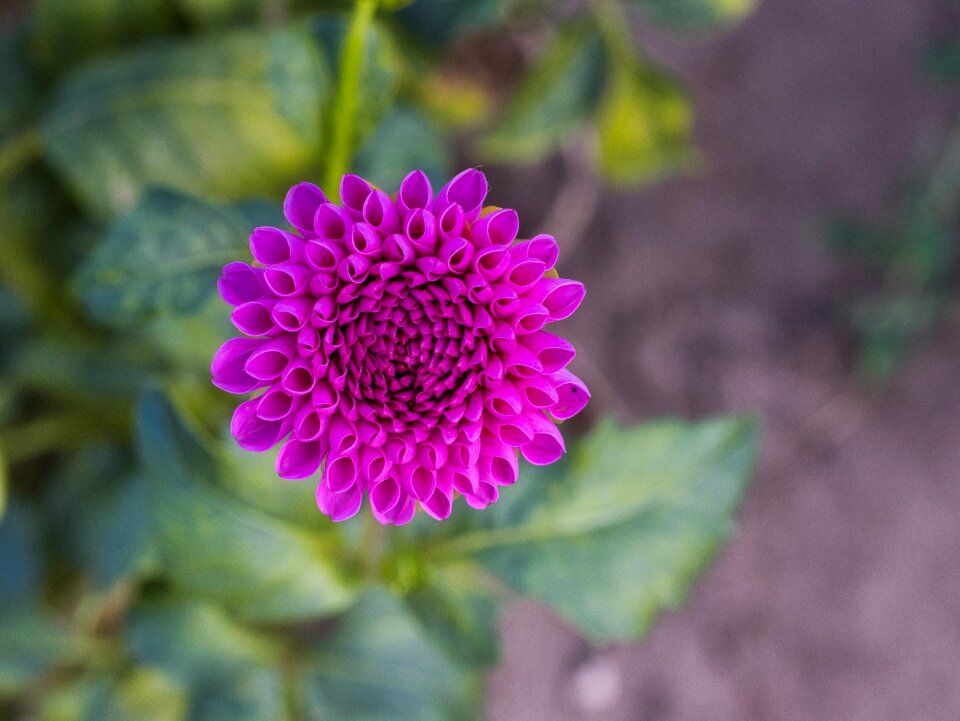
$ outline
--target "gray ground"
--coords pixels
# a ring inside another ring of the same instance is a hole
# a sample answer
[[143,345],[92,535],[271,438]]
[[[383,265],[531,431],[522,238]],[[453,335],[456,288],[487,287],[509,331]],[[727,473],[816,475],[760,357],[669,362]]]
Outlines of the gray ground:
[[[740,409],[760,410],[765,434],[759,473],[741,514],[741,532],[696,587],[686,608],[665,616],[646,642],[595,650],[539,606],[522,603],[503,621],[505,659],[490,681],[491,721],[601,721],[942,720],[960,718],[960,326],[957,322],[926,341],[887,391],[868,393],[851,381],[852,347],[841,318],[844,297],[863,280],[862,272],[842,265],[819,244],[821,222],[840,210],[878,219],[895,200],[897,184],[916,162],[937,152],[960,106],[960,94],[921,75],[919,59],[933,38],[957,33],[951,0],[766,0],[756,16],[731,34],[696,44],[643,33],[649,49],[690,83],[698,103],[698,137],[711,165],[701,178],[675,180],[632,194],[608,194],[564,267],[589,285],[588,303],[567,328],[586,356],[583,368],[605,402],[634,420],[676,413],[691,417]],[[510,186],[560,175],[552,168],[494,174],[495,184],[511,197]],[[545,213],[531,203],[527,218]]]

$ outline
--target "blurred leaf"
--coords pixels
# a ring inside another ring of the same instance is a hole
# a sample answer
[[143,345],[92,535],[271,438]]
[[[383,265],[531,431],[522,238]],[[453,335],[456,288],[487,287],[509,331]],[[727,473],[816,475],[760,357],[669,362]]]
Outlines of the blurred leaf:
[[138,662],[161,669],[187,686],[226,680],[256,668],[278,664],[283,649],[275,639],[255,633],[239,625],[220,608],[212,605],[169,600],[155,600],[141,603],[133,610],[127,624],[126,635],[128,644]]
[[922,288],[917,290],[892,291],[887,294],[866,298],[858,302],[853,309],[853,322],[863,339],[863,345],[858,363],[858,372],[861,378],[869,382],[881,382],[889,379],[901,366],[911,346],[925,333],[933,328],[942,315],[946,306],[945,298],[933,289]]
[[17,603],[33,601],[39,592],[42,579],[39,520],[33,509],[18,501],[10,501],[6,512],[0,520],[0,604],[6,605]]
[[322,638],[309,649],[304,660],[305,668],[302,681],[303,704],[307,721],[325,721],[329,719],[367,721],[454,721],[478,718],[479,703],[477,679],[454,664],[421,635],[420,628],[400,603],[379,589],[370,589],[338,622],[331,634]]
[[493,130],[481,142],[480,151],[491,158],[515,161],[531,161],[542,157],[556,148],[579,126],[585,122],[593,111],[602,91],[605,60],[599,35],[591,24],[579,24],[565,28],[553,44],[523,78]]
[[451,657],[468,666],[490,666],[499,659],[499,633],[497,624],[502,610],[502,599],[484,584],[477,568],[470,564],[455,565],[430,569],[427,578],[410,589],[405,599],[430,639]]
[[198,311],[188,316],[160,315],[142,328],[143,334],[160,353],[181,370],[192,372],[208,381],[211,360],[217,348],[229,338],[238,334],[230,320],[229,309],[216,293],[216,283],[207,288],[210,295]]
[[260,668],[232,678],[229,684],[215,683],[203,685],[193,690],[188,721],[262,721],[266,719],[273,721],[293,721],[284,705],[284,690],[283,679],[278,668]]
[[891,263],[897,252],[897,239],[892,236],[854,218],[840,217],[831,222],[826,230],[825,241],[828,246],[837,252],[864,260],[882,266]]
[[54,689],[44,698],[38,717],[43,721],[183,721],[186,713],[186,699],[183,689],[168,676],[156,670],[147,668],[135,668],[118,678],[104,675],[80,677]]
[[98,444],[88,446],[67,459],[56,472],[50,482],[46,501],[47,517],[51,519],[51,530],[60,554],[90,573],[95,590],[105,590],[122,578],[137,576],[150,568],[151,554],[146,484],[140,476],[130,476],[129,462],[115,445]]
[[284,481],[278,478],[275,469],[276,451],[253,453],[240,448],[230,434],[225,431],[223,441],[227,462],[233,471],[218,478],[218,488],[266,513],[315,532],[325,523],[318,516],[314,484]]
[[127,345],[112,341],[66,343],[55,340],[52,333],[50,338],[24,339],[13,358],[11,374],[21,383],[52,394],[99,405],[108,404],[115,408],[117,402],[129,401],[140,393],[149,381],[152,372],[157,370],[156,359],[133,358]]
[[624,429],[611,422],[603,423],[575,448],[561,469],[533,469],[526,465],[520,482],[502,491],[500,501],[482,514],[483,528],[433,544],[429,558],[473,558],[517,591],[547,603],[597,641],[633,639],[645,633],[660,610],[681,604],[693,581],[732,530],[732,517],[748,480],[757,450],[757,426],[750,418],[743,417],[689,425],[670,421]]
[[265,718],[280,721],[287,718],[284,691],[279,669],[283,648],[276,639],[243,628],[216,606],[167,600],[154,600],[140,604],[132,613],[127,629],[127,641],[135,657],[141,662],[160,669],[187,688],[189,699],[188,719],[198,721],[260,721]]
[[5,513],[0,520],[0,629],[0,699],[13,695],[49,667],[72,658],[79,651],[75,639],[42,612],[39,605],[42,577],[41,539],[38,516],[31,508],[12,498]]
[[635,0],[652,21],[670,30],[681,31],[699,32],[719,29],[742,19],[757,7],[759,0]]
[[489,88],[474,77],[469,77],[464,74],[447,73],[441,69],[429,72],[422,76],[415,90],[417,103],[429,117],[433,118],[442,125],[457,128],[472,127],[484,121],[491,113],[493,102],[492,94]]
[[49,317],[58,313],[67,304],[59,271],[75,254],[75,237],[63,229],[70,224],[71,210],[66,201],[63,191],[50,172],[38,164],[32,164],[3,182],[4,192],[0,193],[0,278],[22,302],[32,315]]
[[169,0],[81,0],[37,0],[33,5],[31,20],[30,45],[32,54],[48,73],[57,73],[121,46],[134,44],[141,39],[171,31],[175,24],[175,14]]
[[[363,143],[375,130],[393,105],[398,88],[401,61],[393,41],[382,25],[372,24],[366,36],[366,51],[362,62],[357,105],[357,116],[354,128],[354,143]],[[346,35],[347,23],[343,17],[336,15],[320,15],[312,23],[313,30],[335,75],[339,74],[339,66],[342,44]]]
[[21,605],[0,607],[0,684],[0,699],[14,695],[51,666],[72,660],[77,654],[78,646],[65,630],[46,617],[36,607]]
[[283,214],[281,203],[255,199],[236,202],[232,208],[244,218],[244,228],[252,228],[262,226],[271,226],[281,228],[287,227],[288,223]]
[[192,24],[204,27],[218,26],[230,23],[241,23],[252,22],[259,18],[264,4],[262,0],[172,0]]
[[90,721],[179,721],[185,718],[185,699],[181,688],[166,675],[152,669],[138,668],[124,676],[114,687],[110,696],[101,697],[101,702],[95,706],[87,716]]
[[78,290],[89,313],[98,321],[117,326],[132,326],[158,315],[183,315],[195,312],[214,294],[217,279],[223,266],[243,254],[249,230],[240,214],[228,207],[220,206],[172,191],[152,189],[147,191],[132,211],[113,222],[104,240],[80,270],[77,279]]
[[268,33],[238,32],[179,44],[151,45],[91,66],[65,83],[44,115],[42,125],[49,159],[91,211],[105,216],[133,205],[148,184],[165,185],[191,193],[227,199],[282,192],[314,163],[322,138],[322,118],[329,99],[331,80],[311,35],[304,30],[294,29]]
[[[153,391],[142,400],[138,421],[139,448],[149,481],[153,524],[161,566],[174,584],[188,593],[213,599],[247,620],[279,621],[324,615],[340,611],[351,602],[354,591],[338,564],[330,536],[313,535],[250,507],[221,491],[222,477],[233,470],[215,454],[185,425],[167,399]],[[318,513],[317,528],[327,523]]]
[[939,81],[947,83],[954,82],[960,79],[960,42],[955,38],[938,40],[929,46],[924,53],[922,60],[923,67],[927,74]]
[[644,66],[632,60],[614,62],[614,67],[598,111],[599,155],[600,170],[608,182],[628,184],[647,181],[657,176],[691,165],[694,156],[691,140],[693,120],[691,108],[685,93],[674,81],[651,66]]
[[516,0],[474,0],[470,2],[459,0],[417,0],[396,13],[395,17],[404,28],[422,42],[437,45],[446,45],[461,35],[487,26],[502,23],[512,5],[516,4]]
[[37,98],[39,88],[26,54],[26,29],[24,24],[12,26],[0,35],[0,86],[3,90],[0,94],[0,144],[4,140],[6,135],[18,125],[25,120]]
[[355,157],[353,171],[381,187],[393,192],[412,169],[422,169],[437,187],[449,176],[450,158],[446,143],[434,123],[409,107],[397,106],[383,120],[377,130],[360,149]]

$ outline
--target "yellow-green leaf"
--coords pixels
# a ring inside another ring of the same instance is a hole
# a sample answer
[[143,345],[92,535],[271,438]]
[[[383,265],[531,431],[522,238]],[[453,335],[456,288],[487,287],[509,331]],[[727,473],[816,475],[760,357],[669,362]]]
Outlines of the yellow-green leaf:
[[186,42],[150,45],[93,65],[71,78],[56,94],[41,121],[48,158],[86,206],[96,214],[107,216],[133,205],[147,185],[160,184],[198,195],[226,199],[281,193],[317,163],[322,138],[323,115],[331,94],[328,71],[311,33],[301,27],[270,32],[240,31],[220,36],[209,36]]
[[693,122],[692,109],[685,93],[671,78],[652,67],[623,61],[615,67],[598,112],[598,164],[606,180],[615,184],[628,184],[644,182],[661,175],[691,167],[695,156],[691,138]]

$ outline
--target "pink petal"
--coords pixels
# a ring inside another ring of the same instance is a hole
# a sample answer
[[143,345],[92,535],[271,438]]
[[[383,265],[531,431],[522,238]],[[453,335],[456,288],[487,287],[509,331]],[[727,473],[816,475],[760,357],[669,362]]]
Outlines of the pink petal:
[[591,395],[584,382],[568,370],[562,370],[551,376],[557,397],[557,402],[548,408],[550,412],[556,419],[564,420],[572,417],[581,411],[589,402]]
[[218,282],[218,291],[225,302],[235,306],[262,298],[266,295],[266,287],[263,282],[263,268],[254,268],[242,262],[232,262],[224,266]]
[[263,344],[263,340],[243,338],[234,338],[225,342],[214,355],[211,366],[211,371],[214,385],[227,392],[239,394],[250,392],[261,385],[261,380],[248,373],[245,367],[252,353],[259,349]]
[[533,439],[527,444],[521,447],[521,452],[528,461],[535,465],[548,465],[560,459],[565,451],[565,446],[562,436],[554,423],[539,413],[534,413],[530,418],[533,431]]
[[306,441],[295,439],[289,439],[281,448],[276,460],[276,471],[280,477],[291,480],[298,480],[308,477],[317,471],[327,450],[322,440]]
[[317,208],[327,200],[321,189],[312,183],[302,182],[290,188],[284,201],[283,208],[285,217],[292,225],[303,233],[313,233],[313,218]]

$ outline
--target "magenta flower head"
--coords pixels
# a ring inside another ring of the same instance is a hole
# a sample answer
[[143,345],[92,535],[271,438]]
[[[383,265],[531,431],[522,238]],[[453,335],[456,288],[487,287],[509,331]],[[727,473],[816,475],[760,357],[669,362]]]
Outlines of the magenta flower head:
[[576,354],[572,345],[543,327],[573,314],[584,297],[583,284],[556,277],[557,242],[549,235],[516,242],[519,224],[515,210],[483,207],[489,184],[480,170],[468,169],[454,178],[435,195],[423,171],[409,173],[393,198],[354,174],[342,177],[340,206],[329,202],[317,186],[304,182],[289,189],[283,211],[293,230],[259,227],[252,232],[249,245],[256,264],[228,263],[218,282],[220,294],[234,309],[230,318],[244,336],[227,340],[212,361],[213,383],[237,395],[263,391],[237,407],[230,428],[240,447],[259,453],[282,443],[275,465],[281,478],[303,479],[323,468],[317,490],[319,509],[337,522],[356,515],[366,494],[375,518],[383,524],[407,524],[419,507],[437,520],[448,517],[457,493],[476,509],[497,501],[499,487],[517,481],[519,454],[538,466],[555,462],[564,453],[564,442],[555,422],[579,413],[590,397],[585,385],[566,368]]

